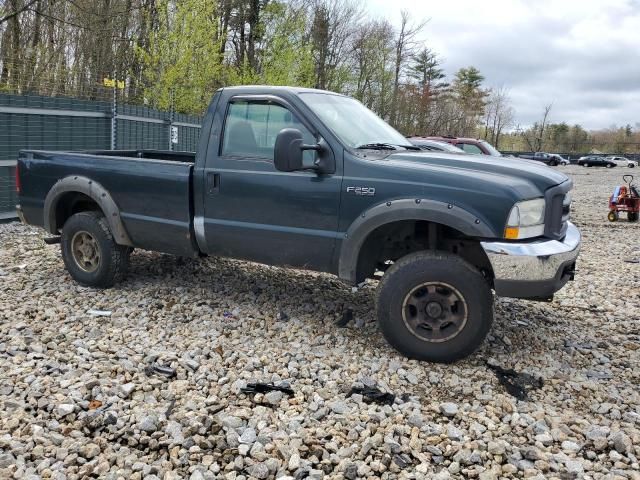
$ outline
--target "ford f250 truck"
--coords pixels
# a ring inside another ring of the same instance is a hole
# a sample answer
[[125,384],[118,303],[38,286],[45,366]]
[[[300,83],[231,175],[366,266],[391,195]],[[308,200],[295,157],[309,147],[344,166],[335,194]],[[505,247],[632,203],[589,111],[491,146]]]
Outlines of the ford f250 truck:
[[571,180],[539,162],[421,151],[355,99],[329,92],[301,88],[256,86],[223,88],[215,93],[204,119],[197,154],[145,151],[105,151],[83,152],[20,151],[18,165],[19,212],[24,223],[44,227],[52,236],[48,243],[61,242],[62,259],[70,275],[82,285],[103,288],[111,286],[124,276],[133,247],[185,256],[211,255],[238,258],[267,264],[329,272],[353,285],[381,275],[376,303],[379,327],[390,344],[409,357],[448,363],[470,354],[483,342],[493,319],[493,295],[547,300],[573,276],[581,239],[578,229],[569,221]]

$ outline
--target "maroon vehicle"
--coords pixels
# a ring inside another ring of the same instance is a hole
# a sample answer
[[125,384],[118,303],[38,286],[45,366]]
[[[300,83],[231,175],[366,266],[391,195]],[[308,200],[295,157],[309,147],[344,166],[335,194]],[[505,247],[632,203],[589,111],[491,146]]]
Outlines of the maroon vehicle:
[[467,153],[474,154],[479,154],[500,157],[503,155],[489,143],[483,140],[462,137],[446,136],[432,136],[428,137],[415,137],[418,138],[422,138],[444,142],[451,144],[463,150]]

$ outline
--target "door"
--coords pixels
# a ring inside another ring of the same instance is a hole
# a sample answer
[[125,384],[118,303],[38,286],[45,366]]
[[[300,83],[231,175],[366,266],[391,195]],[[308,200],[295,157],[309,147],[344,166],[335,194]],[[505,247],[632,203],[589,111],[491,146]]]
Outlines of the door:
[[[277,98],[268,100],[237,98],[231,100],[226,111],[222,133],[216,151],[209,150],[205,175],[206,189],[204,207],[204,230],[208,253],[277,265],[285,265],[327,271],[331,271],[331,260],[337,236],[341,175],[337,173],[319,175],[313,171],[281,172],[275,169],[273,160],[276,135],[284,128],[296,128],[302,131],[305,143],[314,143],[318,140],[289,103]],[[315,151],[305,151],[305,164],[313,162]]]

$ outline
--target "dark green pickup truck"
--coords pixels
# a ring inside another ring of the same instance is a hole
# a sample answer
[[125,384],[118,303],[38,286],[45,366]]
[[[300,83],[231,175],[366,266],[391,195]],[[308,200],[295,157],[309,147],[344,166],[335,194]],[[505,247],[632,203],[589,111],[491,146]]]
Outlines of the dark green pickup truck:
[[225,88],[215,92],[204,121],[197,154],[150,151],[49,152],[21,151],[18,162],[19,213],[25,223],[41,226],[53,235],[48,242],[61,242],[63,260],[70,275],[82,285],[109,288],[125,274],[133,247],[187,256],[215,255],[332,273],[352,285],[380,276],[377,313],[381,330],[391,344],[409,357],[434,361],[453,361],[474,352],[489,331],[493,315],[493,290],[497,295],[521,298],[548,299],[572,277],[580,245],[580,232],[569,222],[571,181],[563,174],[534,161],[421,151],[356,100],[330,92],[297,88],[256,86]]

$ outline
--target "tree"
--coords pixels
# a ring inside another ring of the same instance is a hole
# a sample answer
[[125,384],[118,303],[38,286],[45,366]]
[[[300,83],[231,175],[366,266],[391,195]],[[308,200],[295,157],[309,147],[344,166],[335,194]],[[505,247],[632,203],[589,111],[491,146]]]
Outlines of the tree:
[[144,65],[146,89],[145,97],[152,106],[165,109],[174,106],[180,111],[188,113],[202,112],[216,88],[224,84],[226,73],[219,61],[219,48],[217,32],[218,22],[213,5],[207,0],[182,0],[177,5],[165,0],[159,5],[159,25],[149,36],[149,46],[147,51],[137,50]]
[[553,106],[553,103],[549,103],[544,107],[542,119],[538,122],[535,122],[532,128],[528,130],[524,133],[524,137],[527,144],[531,151],[536,152],[542,151],[545,144],[545,135],[549,117],[549,115]]
[[434,123],[432,117],[434,108],[438,99],[449,88],[449,83],[445,81],[446,76],[442,67],[441,69],[441,62],[436,53],[425,47],[412,57],[413,63],[410,65],[408,73],[409,77],[417,81],[419,86],[419,89],[414,96],[414,101],[418,103],[419,109],[414,123],[415,130],[424,134],[435,133],[430,131],[430,126]]
[[312,9],[312,22],[310,34],[315,65],[315,87],[322,89],[340,90],[344,88],[348,80],[348,69],[342,68],[347,65],[343,63],[348,54],[351,41],[363,14],[361,7],[350,0],[315,0]]
[[446,77],[444,70],[441,66],[441,62],[436,53],[425,47],[412,57],[413,63],[409,68],[409,76],[418,81],[421,87],[423,95],[436,96],[450,85],[444,80]]
[[409,24],[410,12],[404,9],[401,13],[401,23],[395,43],[395,54],[394,77],[392,103],[391,116],[390,120],[392,125],[396,125],[398,108],[397,104],[400,79],[407,60],[414,55],[417,41],[417,37],[426,25],[427,20],[423,20],[413,25]]
[[393,80],[390,63],[393,53],[393,39],[394,35],[393,28],[387,20],[375,20],[364,23],[354,34],[351,56],[353,73],[353,86],[347,90],[368,107],[375,110],[382,116],[388,118],[389,112],[388,107],[391,103],[390,94]]
[[500,138],[504,130],[512,126],[515,114],[510,99],[508,90],[503,87],[499,89],[492,89],[488,96],[485,108],[484,133],[484,138],[494,145],[499,150]]
[[216,89],[225,85],[254,83],[280,85],[312,86],[352,95],[405,133],[444,134],[475,134],[484,118],[486,136],[498,138],[510,122],[504,120],[510,109],[503,110],[492,103],[491,110],[500,114],[483,118],[487,92],[481,74],[473,67],[461,69],[450,86],[445,75],[442,59],[418,40],[427,22],[415,20],[405,11],[395,29],[388,19],[367,16],[360,0],[0,0],[0,91],[46,95],[65,95],[83,98],[110,100],[113,90],[102,85],[104,77],[114,77],[125,82],[125,89],[117,91],[121,101],[164,109],[171,107],[179,112],[202,114]]
[[456,72],[452,88],[454,94],[458,103],[458,114],[452,126],[452,134],[460,136],[470,136],[475,132],[479,119],[483,116],[486,103],[485,100],[488,94],[487,90],[482,88],[484,77],[477,68],[471,66],[466,68],[462,68]]
[[302,7],[295,7],[278,2],[272,2],[265,8],[263,15],[265,30],[258,51],[260,55],[259,65],[260,67],[257,73],[257,82],[272,85],[293,85],[309,87],[314,86],[314,67],[311,52],[311,45],[305,41],[306,25]]

